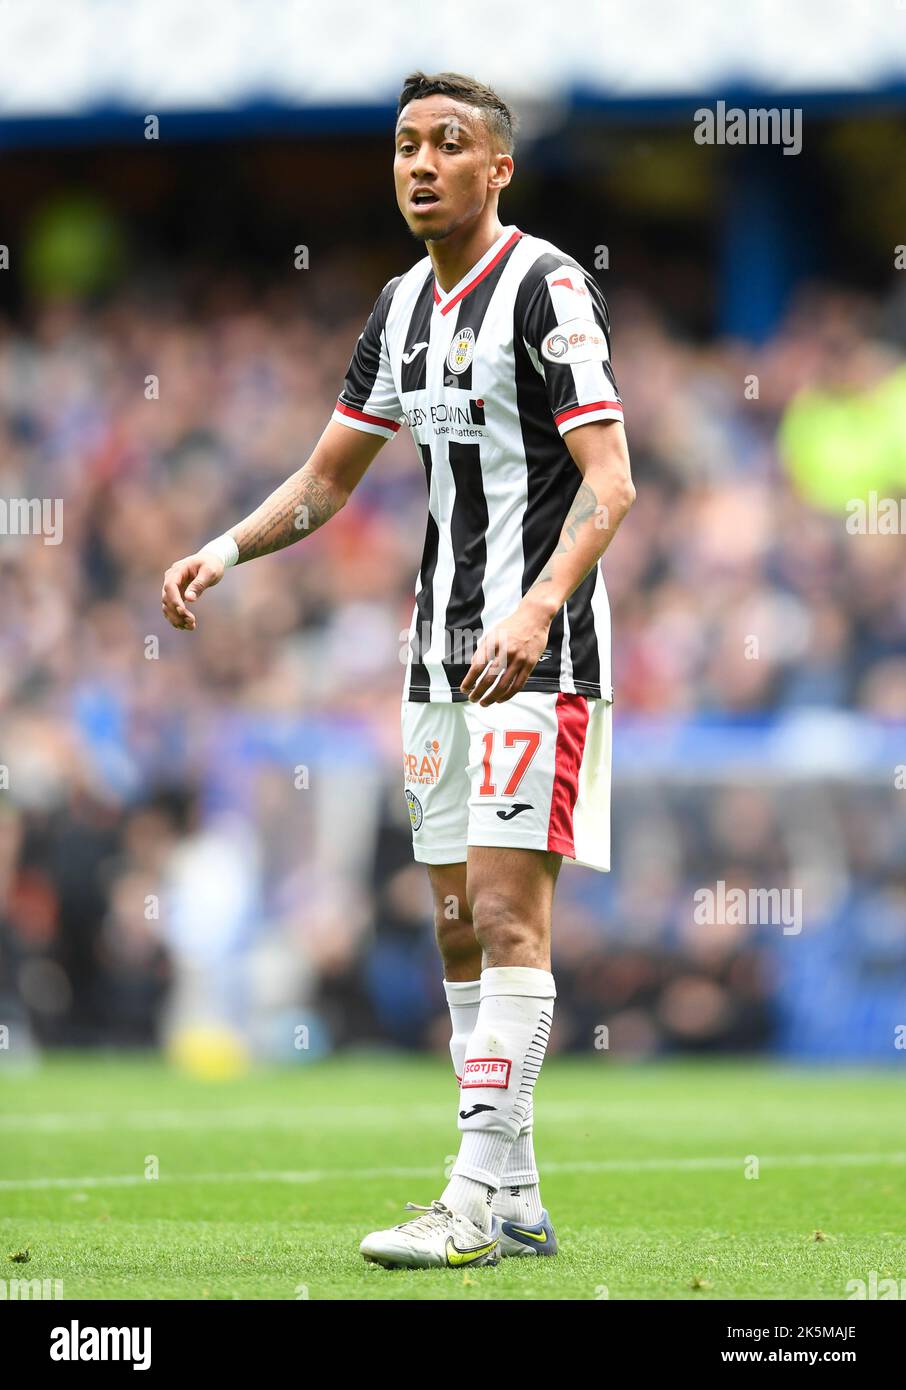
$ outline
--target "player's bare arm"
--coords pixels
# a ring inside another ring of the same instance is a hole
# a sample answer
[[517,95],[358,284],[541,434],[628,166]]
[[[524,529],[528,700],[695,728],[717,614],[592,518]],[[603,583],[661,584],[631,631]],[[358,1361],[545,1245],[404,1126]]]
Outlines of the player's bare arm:
[[[238,549],[238,563],[268,555],[313,534],[343,507],[384,442],[381,437],[355,432],[331,420],[306,464],[272,492],[256,510],[229,531]],[[166,570],[162,591],[162,610],[173,627],[190,631],[196,628],[196,617],[185,605],[193,603],[207,589],[219,583],[226,567],[221,555],[205,549],[176,562]]]
[[460,688],[483,707],[508,700],[524,687],[546,646],[552,619],[600,559],[635,498],[624,427],[620,421],[600,421],[581,426],[566,434],[566,444],[583,478],[566,518],[555,550],[513,614],[486,634],[476,649],[474,660]]

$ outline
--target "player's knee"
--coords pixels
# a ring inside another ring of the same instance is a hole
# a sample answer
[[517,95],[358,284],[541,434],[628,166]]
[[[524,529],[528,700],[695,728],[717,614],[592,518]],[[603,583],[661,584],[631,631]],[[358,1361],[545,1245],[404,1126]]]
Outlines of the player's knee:
[[479,892],[472,903],[472,915],[475,936],[489,964],[498,959],[506,959],[533,946],[535,942],[535,934],[532,924],[528,921],[524,906],[505,893],[490,889]]

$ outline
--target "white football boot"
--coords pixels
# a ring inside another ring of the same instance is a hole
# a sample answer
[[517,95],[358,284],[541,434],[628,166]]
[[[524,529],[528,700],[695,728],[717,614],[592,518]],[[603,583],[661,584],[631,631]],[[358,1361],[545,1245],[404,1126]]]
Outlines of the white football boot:
[[407,1202],[406,1210],[421,1211],[423,1215],[389,1229],[371,1233],[361,1242],[360,1250],[366,1261],[379,1264],[387,1268],[463,1267],[467,1266],[496,1265],[500,1258],[499,1240],[500,1220],[493,1216],[491,1233],[487,1234],[465,1216],[453,1212],[440,1201],[435,1199],[428,1208]]

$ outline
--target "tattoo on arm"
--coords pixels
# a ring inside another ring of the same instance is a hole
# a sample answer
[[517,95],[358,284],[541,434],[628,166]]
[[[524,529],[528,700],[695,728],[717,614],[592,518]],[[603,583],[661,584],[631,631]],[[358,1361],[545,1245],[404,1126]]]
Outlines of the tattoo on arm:
[[[563,525],[562,531],[553,555],[571,552],[575,547],[579,531],[596,513],[599,505],[597,497],[593,489],[584,480],[577,491]],[[552,556],[536,579],[535,584],[551,582],[553,578]]]
[[336,493],[306,466],[275,490],[259,507],[231,531],[239,548],[239,563],[275,552],[309,535],[320,527],[342,507],[345,497]]

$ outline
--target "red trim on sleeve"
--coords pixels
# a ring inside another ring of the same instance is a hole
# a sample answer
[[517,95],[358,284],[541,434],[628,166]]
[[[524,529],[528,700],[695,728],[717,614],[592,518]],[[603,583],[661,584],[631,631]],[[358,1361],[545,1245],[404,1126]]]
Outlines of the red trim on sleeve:
[[573,814],[578,792],[579,773],[584,752],[589,714],[588,701],[585,696],[560,693],[556,701],[557,731],[555,765],[548,830],[547,849],[575,858]]
[[575,407],[554,416],[555,422],[558,426],[567,420],[577,416],[605,409],[616,410],[623,414],[623,407],[620,401],[601,401]]
[[336,410],[340,413],[370,424],[387,428],[394,432],[400,430],[400,424],[386,418],[366,413],[350,406],[338,400]]

